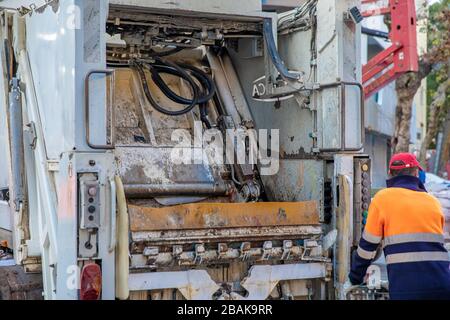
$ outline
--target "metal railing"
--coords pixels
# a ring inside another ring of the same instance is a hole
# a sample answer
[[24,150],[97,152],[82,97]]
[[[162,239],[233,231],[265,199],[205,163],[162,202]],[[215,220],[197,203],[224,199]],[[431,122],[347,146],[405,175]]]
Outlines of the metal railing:
[[[115,121],[114,100],[114,96],[115,70],[109,69],[104,70],[93,70],[88,73],[85,80],[85,118],[86,142],[89,147],[93,149],[108,150],[115,148]],[[95,144],[91,142],[90,137],[90,90],[89,86],[90,84],[90,80],[93,75],[100,75],[102,74],[110,77],[110,87],[109,85],[110,102],[109,109],[107,106],[107,114],[109,114],[110,128],[108,137],[108,130],[107,132],[107,140],[106,144]]]

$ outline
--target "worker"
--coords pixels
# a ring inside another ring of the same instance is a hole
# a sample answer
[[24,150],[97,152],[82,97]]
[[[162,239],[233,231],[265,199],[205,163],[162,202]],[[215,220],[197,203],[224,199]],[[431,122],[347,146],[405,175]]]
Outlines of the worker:
[[409,300],[450,299],[450,275],[449,254],[444,245],[444,215],[438,200],[427,192],[419,177],[419,172],[422,168],[414,155],[407,153],[400,153],[393,156],[389,164],[389,173],[390,177],[387,181],[387,188],[380,191],[374,197],[370,206],[367,221],[358,247],[353,256],[350,274],[344,289],[352,285],[361,285],[365,280],[367,270],[375,256],[379,246],[383,242],[383,249],[387,266],[390,299],[397,300]]

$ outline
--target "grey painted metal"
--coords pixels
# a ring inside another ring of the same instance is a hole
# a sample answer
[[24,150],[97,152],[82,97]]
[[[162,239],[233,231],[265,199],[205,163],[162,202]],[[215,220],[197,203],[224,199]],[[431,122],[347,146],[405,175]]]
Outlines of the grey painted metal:
[[[203,184],[210,185],[216,183],[223,184],[220,174],[217,169],[205,163],[197,164],[179,164],[172,161],[171,155],[174,149],[173,147],[154,147],[146,145],[141,147],[121,147],[117,146],[114,152],[118,162],[118,172],[121,177],[125,185],[159,185],[163,187],[167,186],[169,189],[178,185],[184,185]],[[188,149],[187,147],[186,152],[192,152],[202,151],[201,148]],[[170,130],[164,128],[168,134],[170,134]],[[162,136],[163,131],[159,130],[160,136]],[[153,118],[148,120],[155,120]]]
[[395,88],[395,83],[391,83],[385,87],[375,95],[365,101],[365,126],[369,131],[379,135],[392,136],[394,132],[395,122],[394,124],[396,105],[396,99],[390,97],[395,97],[396,93]]
[[268,265],[264,265],[253,266],[249,272],[249,276],[240,284],[249,292],[245,298],[237,294],[232,295],[233,299],[246,300],[265,300],[269,295],[279,281],[291,280],[308,279],[325,278],[327,274],[327,267],[325,263],[305,263],[303,264]]
[[101,205],[99,214],[100,218],[99,227],[92,241],[96,241],[98,250],[93,260],[102,263],[102,299],[110,300],[115,298],[115,250],[111,251],[111,228],[115,223],[115,214],[111,198],[111,191],[109,183],[115,174],[114,157],[112,151],[91,153],[69,152],[63,154],[60,163],[60,169],[56,183],[59,188],[59,195],[63,200],[57,210],[62,213],[57,227],[59,238],[65,249],[58,251],[58,270],[64,271],[57,274],[57,299],[78,300],[78,286],[67,286],[67,279],[85,259],[79,258],[78,238],[87,239],[89,231],[78,228],[77,224],[79,215],[77,194],[78,184],[78,175],[92,173],[96,175],[100,184],[99,196]]
[[131,273],[129,276],[129,287],[130,291],[135,291],[178,288],[185,298],[191,300],[211,300],[214,293],[219,290],[220,287],[212,280],[206,270],[191,270],[189,271],[167,272],[137,273]]
[[[9,140],[8,119],[7,115],[9,106],[8,101],[8,93],[9,89],[8,84],[8,71],[3,69],[1,74],[0,72],[0,92],[3,94],[0,94],[0,114],[4,115],[6,116],[0,116],[0,152],[3,156],[0,159],[0,188],[5,188],[8,186],[10,178],[10,155]],[[2,62],[7,59],[6,54],[2,54],[0,60]]]
[[[99,36],[95,42],[95,35],[103,35],[107,13],[107,1],[91,0],[87,1],[72,0],[59,3],[58,13],[48,9],[24,18],[27,25],[26,47],[15,47],[19,73],[23,81],[26,95],[26,122],[35,122],[36,148],[27,153],[27,169],[34,167],[35,175],[26,173],[35,196],[32,214],[38,221],[34,223],[38,229],[45,299],[78,299],[76,272],[73,268],[78,266],[77,247],[77,205],[76,200],[77,190],[76,177],[78,172],[98,172],[102,184],[101,193],[102,212],[100,216],[100,226],[97,237],[99,246],[98,257],[102,264],[102,299],[114,299],[114,252],[110,252],[112,239],[110,228],[114,224],[108,182],[115,170],[114,156],[110,153],[103,151],[92,154],[81,152],[90,150],[86,143],[84,109],[85,98],[83,85],[89,70],[105,70],[105,52],[104,38]],[[96,94],[92,96],[92,104],[95,108],[91,119],[93,123],[104,124],[106,116],[100,107],[106,103],[105,91],[105,81],[101,79],[94,85]],[[105,125],[92,126],[92,137],[96,138],[94,144],[102,144],[106,129]],[[94,28],[81,28],[84,17],[88,17]],[[74,17],[80,24],[80,28],[73,28],[69,24]],[[71,275],[75,277],[75,287],[68,285]],[[95,161],[96,167],[91,166]]]
[[[388,170],[388,163],[387,159],[390,158],[391,151],[388,142],[390,141],[390,137],[385,135],[378,134],[375,132],[367,130],[366,133],[364,151],[370,158],[372,163],[371,170],[371,185],[372,189],[380,189],[386,187],[386,182]],[[380,109],[380,107],[375,104],[368,107],[372,107]],[[366,119],[371,117],[371,114],[367,114]],[[367,108],[367,102],[366,105]]]
[[235,107],[239,114],[241,118],[243,123],[249,128],[254,127],[253,117],[251,113],[250,109],[243,92],[239,78],[233,65],[233,63],[228,53],[226,52],[219,57],[223,70],[233,98],[235,103]]
[[[279,130],[280,144],[280,157],[293,159],[312,158],[313,140],[309,135],[315,131],[314,126],[314,119],[311,110],[301,107],[295,99],[291,99],[278,102],[266,102],[254,100],[252,96],[254,88],[253,82],[265,75],[265,66],[263,57],[257,57],[249,58],[245,56],[241,56],[241,52],[230,50],[230,54],[239,77],[246,100],[248,103],[257,129]],[[285,52],[292,50],[285,45],[290,42],[284,37],[280,39],[280,53],[290,69],[293,62],[286,56]],[[307,58],[303,59],[301,58],[308,54],[305,48],[300,47],[295,56],[296,60],[308,65]],[[240,42],[245,43],[251,41],[245,39]],[[301,34],[297,36],[301,39]]]
[[232,93],[231,93],[227,79],[222,65],[219,57],[209,50],[207,53],[208,60],[211,68],[218,92],[224,107],[228,115],[232,117],[235,127],[238,127],[242,123],[242,119],[236,108]]
[[[248,295],[244,297],[237,293],[232,292],[230,296],[231,300],[263,300],[267,298],[273,289],[280,281],[287,280],[293,280],[323,278],[327,276],[327,263],[304,263],[302,264],[270,265],[262,265],[254,266],[250,269],[248,277],[240,284],[248,291]],[[149,290],[178,288],[186,299],[193,300],[213,300],[212,295],[220,288],[211,278],[205,270],[192,270],[188,271],[168,272],[136,273],[131,273],[129,277],[129,287],[131,291]],[[223,295],[218,299],[224,299]]]
[[[276,175],[268,176],[262,176],[266,192],[271,201],[296,201],[317,200],[320,205],[321,219],[323,212],[322,208],[323,198],[324,165],[322,160],[304,159],[281,159],[279,165],[279,170]],[[309,183],[309,181],[314,181],[314,183]]]
[[[29,231],[29,238],[26,242],[26,252],[29,257],[40,257],[41,255],[39,228],[39,204],[38,193],[36,190],[37,175],[35,162],[36,158],[35,152],[38,146],[39,141],[36,139],[33,145],[33,136],[29,130],[25,129],[24,136],[24,147],[25,164],[27,195],[28,227]],[[24,108],[24,123],[29,123],[28,114]],[[36,126],[33,126],[35,134],[37,131]],[[23,105],[27,108],[26,104]]]
[[263,1],[263,8],[266,10],[277,10],[277,12],[280,12],[293,9],[300,6],[301,5],[307,1],[305,0],[267,0]]
[[10,259],[6,260],[0,260],[0,267],[5,267],[12,266],[16,265],[15,261],[13,259]]
[[[341,122],[340,131],[340,147],[334,148],[320,148],[320,152],[359,152],[363,151],[365,138],[364,115],[364,93],[362,84],[358,82],[338,81],[338,82],[327,84],[321,84],[319,90],[340,87],[340,124]],[[346,141],[347,137],[346,122],[347,107],[346,88],[349,86],[356,86],[359,90],[359,104],[360,108],[359,111],[360,117],[359,128],[360,138],[360,142],[359,146],[355,147],[347,147]]]
[[[10,234],[12,231],[12,224],[11,217],[10,212],[11,214],[11,209],[8,202],[0,200],[0,229],[4,231],[2,232],[5,234]],[[9,236],[7,239],[5,236],[5,239],[12,243],[12,237],[10,240]]]
[[[114,149],[115,145],[115,125],[114,98],[114,75],[115,71],[110,69],[106,70],[92,70],[86,75],[85,86],[85,128],[86,142],[90,148],[95,149],[104,149],[102,150]],[[91,142],[90,135],[91,130],[90,127],[90,81],[92,75],[104,75],[109,76],[110,82],[111,83],[110,88],[110,104],[108,108],[109,110],[109,115],[110,135],[107,139],[107,143],[102,145],[96,144]]]
[[[29,57],[27,50],[23,49],[19,55],[19,71],[25,86],[26,100],[26,111],[28,120],[35,122],[36,135],[41,138],[37,140],[34,156],[26,159],[31,162],[35,168],[35,176],[29,176],[28,184],[31,192],[35,192],[30,198],[37,204],[36,208],[31,208],[33,213],[37,216],[38,240],[40,249],[44,289],[44,297],[47,299],[55,299],[56,282],[54,268],[49,266],[56,264],[58,250],[57,233],[57,204],[54,184],[47,167],[48,154],[46,149],[45,130],[43,126],[36,89]],[[36,221],[30,220],[31,223]]]
[[[318,1],[317,10],[317,80],[319,84],[331,83],[340,81],[361,82],[361,64],[354,62],[360,60],[360,26],[344,21],[344,13],[353,6],[359,6],[360,2],[356,0],[336,0],[332,1]],[[340,89],[322,91],[317,97],[318,123],[318,147],[322,149],[336,149],[343,146],[342,135],[335,135],[345,127],[346,147],[350,149],[358,148],[364,141],[360,141],[360,124],[362,120],[360,107],[358,88],[347,88],[345,117],[342,117],[340,105],[342,104],[339,97],[341,94]]]
[[110,221],[109,225],[110,229],[110,236],[108,250],[111,254],[114,250],[116,246],[116,210],[117,206],[116,199],[116,184],[113,176],[109,179],[110,193]]
[[25,173],[24,171],[25,165],[23,140],[24,142],[23,129],[22,98],[20,90],[19,81],[17,78],[13,78],[11,82],[11,89],[9,97],[10,134],[11,161],[12,173],[12,194],[14,198],[12,199],[17,213],[20,209],[20,206],[24,204],[25,195],[24,180]]
[[261,0],[248,0],[244,1],[238,0],[229,0],[225,1],[221,0],[210,0],[206,1],[202,0],[176,0],[172,1],[158,0],[110,0],[110,5],[115,7],[120,6],[136,9],[139,8],[146,9],[169,10],[173,13],[178,12],[185,14],[198,14],[203,13],[203,16],[208,13],[212,14],[231,15],[237,16],[244,15],[261,15]]
[[[333,267],[335,287],[337,291],[338,298],[344,299],[345,293],[343,286],[345,282],[344,274],[347,275],[350,267],[350,251],[353,241],[353,190],[354,162],[353,155],[341,154],[336,154],[334,158],[333,189],[333,195],[335,212],[333,215],[333,228],[337,228],[338,232],[338,237],[333,249],[333,256],[336,257],[333,261],[334,267]],[[345,186],[340,184],[345,184]]]

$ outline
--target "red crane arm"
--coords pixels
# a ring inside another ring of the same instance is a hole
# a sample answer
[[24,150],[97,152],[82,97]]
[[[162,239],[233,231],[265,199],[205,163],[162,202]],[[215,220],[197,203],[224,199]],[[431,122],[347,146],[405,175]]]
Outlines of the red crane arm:
[[[364,89],[366,99],[403,74],[410,71],[418,71],[418,58],[416,28],[416,13],[414,0],[389,0],[389,6],[363,11],[362,16],[366,17],[389,14],[391,15],[391,29],[389,36],[392,43],[391,46],[379,53],[363,66],[363,73],[362,78]],[[363,0],[362,4],[376,3],[379,0]]]

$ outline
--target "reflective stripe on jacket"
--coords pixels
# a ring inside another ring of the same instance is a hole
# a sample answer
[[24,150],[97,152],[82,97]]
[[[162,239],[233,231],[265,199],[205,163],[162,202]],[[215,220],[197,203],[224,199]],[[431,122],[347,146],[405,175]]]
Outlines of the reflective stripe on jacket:
[[358,247],[353,256],[352,267],[349,277],[353,284],[362,283],[368,267],[375,256],[378,246],[382,244],[386,259],[389,282],[390,299],[450,299],[450,281],[449,254],[445,248],[443,234],[444,218],[439,201],[427,192],[418,178],[410,176],[398,176],[387,181],[388,188],[377,193],[370,206],[366,225]]

